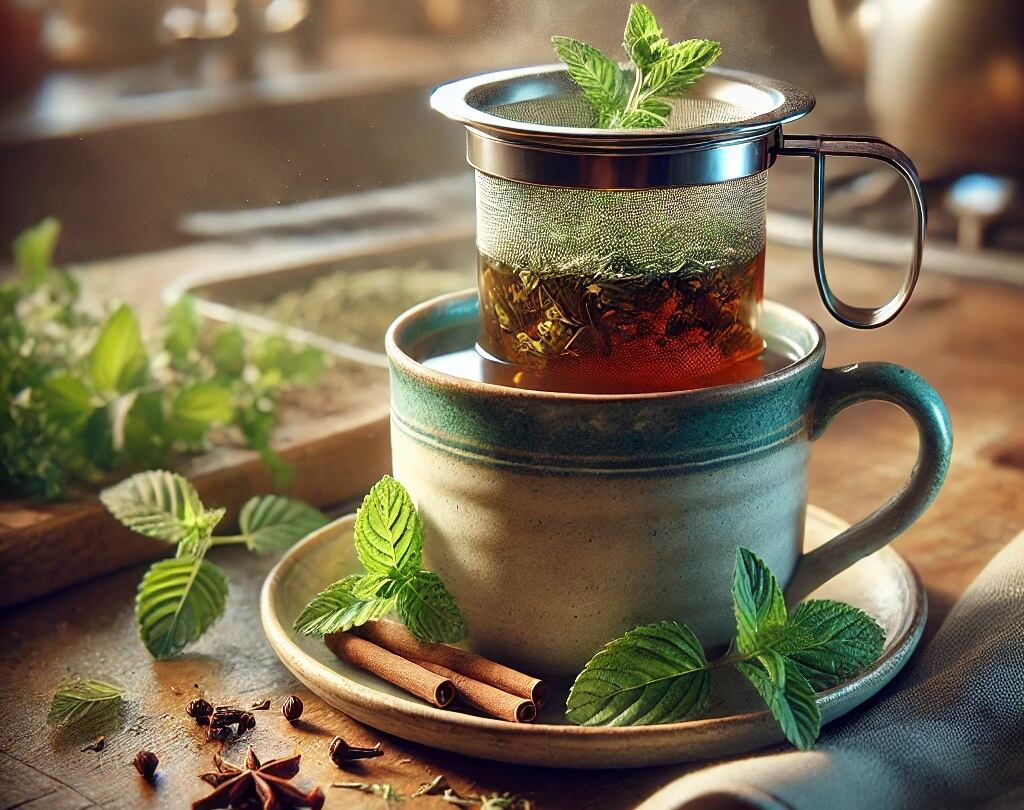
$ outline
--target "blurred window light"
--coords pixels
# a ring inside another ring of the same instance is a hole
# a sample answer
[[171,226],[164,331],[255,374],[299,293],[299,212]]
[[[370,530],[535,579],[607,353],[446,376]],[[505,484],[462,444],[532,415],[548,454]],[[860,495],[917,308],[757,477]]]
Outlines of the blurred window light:
[[271,33],[282,33],[291,30],[301,23],[308,15],[310,11],[308,0],[270,0],[264,11],[264,29]]

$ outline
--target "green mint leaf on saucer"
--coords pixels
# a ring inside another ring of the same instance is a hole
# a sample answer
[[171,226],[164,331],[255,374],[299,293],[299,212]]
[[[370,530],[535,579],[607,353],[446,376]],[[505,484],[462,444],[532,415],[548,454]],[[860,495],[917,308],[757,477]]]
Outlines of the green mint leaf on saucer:
[[448,643],[458,641],[466,635],[466,619],[438,575],[428,571],[420,571],[402,582],[397,597],[397,610],[399,617],[412,634],[423,641]]
[[765,701],[786,737],[794,746],[802,750],[810,748],[820,732],[821,718],[812,687],[794,664],[779,653],[766,652],[750,662],[736,664],[737,668],[754,687]]
[[327,518],[319,510],[301,501],[278,495],[253,497],[243,505],[239,518],[239,527],[249,549],[260,554],[286,549],[312,532],[327,524]]
[[159,659],[168,657],[199,638],[223,613],[228,591],[228,584],[224,573],[219,567],[202,559],[180,557],[157,562],[149,568],[140,584],[136,597],[135,614],[142,641],[153,656]]
[[412,575],[420,570],[422,559],[422,525],[417,511],[406,489],[390,476],[386,476],[373,486],[358,509],[355,524],[355,546],[358,558],[368,573],[390,574],[393,570],[402,575]]
[[566,37],[554,36],[552,40],[555,50],[561,60],[566,64],[567,72],[579,86],[597,114],[597,127],[608,127],[614,116],[624,108],[628,95],[628,87],[622,71],[617,63],[597,49],[582,42]]
[[816,690],[829,688],[864,670],[878,659],[884,648],[885,633],[872,617],[855,607],[838,601],[820,599],[807,601],[797,606],[779,637],[772,642],[772,649],[785,656]]
[[321,591],[308,603],[295,621],[293,626],[300,633],[310,636],[322,636],[330,633],[347,630],[371,620],[381,618],[389,612],[394,604],[394,598],[378,597],[372,588],[381,586],[389,580],[378,578],[374,581],[360,575],[350,575]]
[[52,726],[61,726],[75,724],[87,718],[96,719],[98,715],[105,715],[122,705],[123,687],[95,679],[73,678],[60,686],[52,697],[46,722]]
[[737,552],[732,591],[734,611],[737,629],[737,646],[742,653],[750,653],[758,650],[765,640],[779,631],[787,622],[787,612],[782,592],[774,576],[762,560],[746,548],[738,548]]
[[711,679],[703,649],[694,634],[683,625],[673,622],[663,622],[634,629],[606,646],[590,660],[573,684],[568,700],[566,717],[573,723],[581,725],[605,725],[620,726],[675,722],[698,717],[707,709],[711,694]]
[[605,646],[587,665],[571,689],[566,716],[573,723],[591,725],[633,725],[677,721],[699,717],[709,705],[711,690],[710,669],[734,665],[762,696],[789,742],[802,749],[812,746],[820,731],[821,721],[814,690],[832,687],[874,663],[882,653],[885,633],[874,619],[851,605],[831,600],[812,600],[801,604],[789,616],[779,584],[764,562],[748,549],[738,548],[732,592],[738,637],[723,658],[708,662],[698,641],[685,626],[669,622],[637,628]]
[[123,305],[114,311],[103,326],[88,356],[88,361],[92,382],[99,391],[106,393],[124,393],[138,386],[145,371],[147,357],[138,322],[134,313],[129,307]]
[[193,541],[198,537],[207,538],[224,514],[222,509],[206,510],[195,489],[184,477],[167,471],[158,470],[139,473],[101,492],[100,498],[105,507],[124,525],[141,534],[174,543]]
[[669,99],[681,95],[698,80],[721,53],[720,42],[703,39],[693,39],[673,44],[666,39],[652,12],[644,4],[632,3],[623,36],[623,47],[632,62],[632,72],[624,71],[615,61],[592,46],[567,37],[552,37],[556,52],[565,65],[569,76],[574,80],[594,109],[597,128],[632,129],[666,127],[673,109]]

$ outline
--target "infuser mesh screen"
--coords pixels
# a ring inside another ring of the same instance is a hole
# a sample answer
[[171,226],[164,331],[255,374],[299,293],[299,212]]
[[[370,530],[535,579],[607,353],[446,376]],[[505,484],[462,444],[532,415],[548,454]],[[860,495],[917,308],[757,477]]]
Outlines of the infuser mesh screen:
[[[584,128],[594,126],[594,112],[588,101],[580,93],[570,93],[565,95],[551,96],[485,107],[485,111],[496,116],[523,123],[561,127]],[[756,115],[758,111],[717,99],[701,97],[685,97],[671,100],[672,112],[668,119],[666,129],[678,131],[694,130],[744,121]]]
[[717,184],[638,190],[616,191],[540,186],[502,179],[477,172],[477,242],[480,252],[511,267],[531,270],[541,275],[607,268],[611,274],[629,265],[629,272],[655,275],[675,271],[690,262],[709,267],[752,260],[764,249],[767,172]]

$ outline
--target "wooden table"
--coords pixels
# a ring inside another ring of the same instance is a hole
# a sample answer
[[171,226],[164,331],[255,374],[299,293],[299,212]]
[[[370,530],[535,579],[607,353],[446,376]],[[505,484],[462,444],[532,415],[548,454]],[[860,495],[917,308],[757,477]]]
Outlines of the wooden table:
[[[531,799],[538,808],[628,808],[687,767],[667,767],[637,771],[573,772],[507,766],[467,759],[383,736],[330,709],[297,684],[275,658],[261,633],[257,607],[259,587],[273,560],[254,558],[234,548],[213,554],[229,573],[232,592],[225,618],[188,653],[170,661],[154,663],[136,639],[131,599],[142,569],[130,569],[6,612],[0,683],[4,721],[0,727],[0,807],[58,810],[92,807],[180,808],[209,790],[195,775],[211,768],[215,748],[183,712],[186,702],[201,691],[213,700],[247,705],[270,697],[273,710],[257,713],[258,725],[248,737],[224,751],[229,760],[241,761],[248,741],[264,759],[301,750],[304,765],[296,781],[303,788],[317,782],[328,795],[327,807],[380,808],[386,804],[376,797],[327,787],[333,781],[389,782],[403,794],[442,772],[459,791],[479,793],[510,791]],[[953,417],[956,449],[946,486],[929,512],[895,544],[923,577],[931,600],[930,635],[958,595],[996,551],[1024,526],[1024,382],[1024,289],[926,276],[913,303],[893,326],[873,332],[855,332],[829,323],[810,284],[810,259],[804,252],[771,247],[768,293],[802,309],[827,326],[829,365],[872,359],[903,363],[922,373],[940,390]],[[907,477],[916,451],[916,436],[909,419],[890,405],[865,404],[841,415],[814,451],[811,500],[852,522],[881,503]],[[109,732],[102,753],[79,750],[96,736],[91,730],[48,731],[44,723],[49,696],[60,679],[71,673],[118,680],[127,687],[128,704],[118,729]],[[381,741],[387,755],[344,774],[327,760],[327,745],[336,733],[355,745]],[[882,273],[850,262],[831,261],[843,292],[878,290]],[[152,787],[139,778],[129,763],[140,747],[160,754],[160,776]],[[289,727],[278,711],[283,698],[294,692],[307,706],[301,722]],[[439,799],[425,799],[410,807],[451,808]]]

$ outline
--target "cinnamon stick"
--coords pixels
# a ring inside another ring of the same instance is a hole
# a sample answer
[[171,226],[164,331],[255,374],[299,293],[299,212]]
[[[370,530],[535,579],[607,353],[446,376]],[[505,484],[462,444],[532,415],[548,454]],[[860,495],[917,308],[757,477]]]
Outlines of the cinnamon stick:
[[524,699],[532,701],[536,708],[542,707],[547,695],[547,687],[542,681],[470,652],[448,645],[422,642],[410,633],[403,625],[387,620],[370,621],[355,630],[361,636],[400,656],[421,663],[429,662]]
[[444,708],[453,700],[456,690],[452,681],[365,639],[346,632],[338,632],[325,636],[325,643],[332,652],[359,667],[438,707]]
[[423,660],[420,665],[433,672],[452,681],[455,686],[457,699],[491,716],[512,722],[529,723],[537,718],[537,709],[533,701],[503,691],[497,688],[434,663]]

